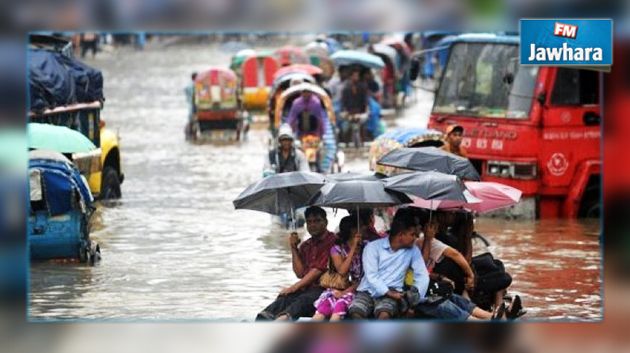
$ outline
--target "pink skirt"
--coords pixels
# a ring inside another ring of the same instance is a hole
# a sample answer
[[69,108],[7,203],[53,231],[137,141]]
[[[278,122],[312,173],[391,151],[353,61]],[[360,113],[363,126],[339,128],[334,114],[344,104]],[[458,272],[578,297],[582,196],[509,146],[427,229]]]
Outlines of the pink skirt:
[[341,316],[345,315],[349,306],[355,297],[353,292],[348,293],[344,295],[340,298],[335,298],[334,294],[332,289],[326,289],[314,303],[316,310],[321,314],[328,317],[334,314]]

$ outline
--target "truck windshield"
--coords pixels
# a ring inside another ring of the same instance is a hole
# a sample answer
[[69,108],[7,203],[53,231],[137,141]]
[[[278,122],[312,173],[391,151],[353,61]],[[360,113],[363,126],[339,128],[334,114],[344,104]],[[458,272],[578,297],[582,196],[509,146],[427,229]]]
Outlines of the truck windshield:
[[457,43],[452,47],[450,57],[435,99],[433,113],[457,114],[466,116],[521,119],[527,118],[532,101],[535,82],[538,71],[537,67],[521,67],[518,62],[518,45],[492,43]]

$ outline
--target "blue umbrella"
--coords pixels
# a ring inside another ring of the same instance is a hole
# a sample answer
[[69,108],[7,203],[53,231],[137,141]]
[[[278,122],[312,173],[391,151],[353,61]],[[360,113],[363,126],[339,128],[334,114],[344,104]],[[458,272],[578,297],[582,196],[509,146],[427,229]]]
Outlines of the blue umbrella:
[[384,67],[384,63],[382,59],[378,56],[364,52],[353,50],[342,50],[336,52],[331,56],[331,60],[337,65],[349,65],[356,64],[364,66],[371,68],[379,69]]
[[89,152],[98,148],[88,138],[79,132],[64,126],[59,126],[50,124],[34,123],[29,123],[27,126],[29,143],[28,141],[28,148],[50,150],[62,153],[76,153]]

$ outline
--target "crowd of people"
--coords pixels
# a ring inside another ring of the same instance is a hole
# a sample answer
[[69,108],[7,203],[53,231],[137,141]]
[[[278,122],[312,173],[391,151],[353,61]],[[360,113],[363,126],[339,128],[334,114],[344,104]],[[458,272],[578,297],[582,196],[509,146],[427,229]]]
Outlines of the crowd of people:
[[256,316],[256,320],[295,320],[306,317],[316,320],[417,318],[431,318],[447,320],[487,320],[516,319],[525,313],[519,296],[507,297],[506,292],[512,280],[501,262],[488,253],[472,257],[473,219],[470,213],[440,211],[430,215],[426,210],[413,207],[404,207],[397,210],[387,232],[379,233],[375,228],[375,216],[370,208],[352,212],[341,220],[337,235],[329,231],[326,211],[314,205],[305,210],[306,226],[310,238],[301,243],[296,232],[291,233],[288,240],[292,256],[292,269],[298,279],[295,283],[281,290],[276,299]]
[[348,65],[346,66],[340,66],[338,70],[338,75],[328,82],[327,88],[329,91],[335,107],[335,112],[339,119],[337,119],[340,140],[345,141],[351,140],[348,136],[350,129],[350,117],[357,117],[360,124],[365,126],[364,133],[368,139],[372,139],[382,133],[380,125],[380,111],[379,94],[380,86],[374,77],[372,70],[366,67]]

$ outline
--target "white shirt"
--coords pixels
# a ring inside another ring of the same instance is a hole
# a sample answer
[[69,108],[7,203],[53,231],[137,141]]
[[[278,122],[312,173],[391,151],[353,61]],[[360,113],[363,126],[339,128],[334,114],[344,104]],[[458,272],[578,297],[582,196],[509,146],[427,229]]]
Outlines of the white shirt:
[[[437,239],[433,238],[431,242],[430,249],[429,257],[427,263],[427,267],[430,272],[436,264],[440,262],[444,258],[443,253],[449,246]],[[418,242],[422,245],[424,241],[424,234],[421,233]]]

